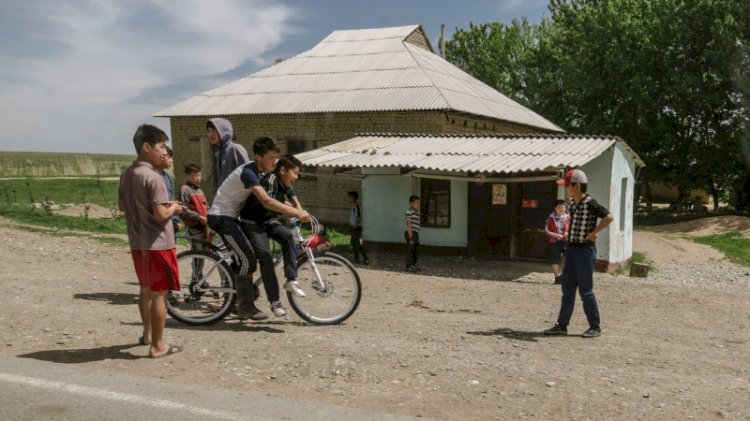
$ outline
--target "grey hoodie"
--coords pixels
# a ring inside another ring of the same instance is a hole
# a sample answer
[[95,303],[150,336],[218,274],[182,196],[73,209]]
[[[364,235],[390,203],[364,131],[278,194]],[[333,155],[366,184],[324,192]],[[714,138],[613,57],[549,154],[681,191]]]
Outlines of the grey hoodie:
[[214,154],[214,175],[213,180],[214,184],[213,189],[215,193],[221,184],[234,169],[243,164],[249,162],[247,150],[243,146],[232,141],[233,135],[233,128],[231,124],[228,120],[221,118],[213,118],[208,120],[215,127],[219,134],[220,138],[220,142]]

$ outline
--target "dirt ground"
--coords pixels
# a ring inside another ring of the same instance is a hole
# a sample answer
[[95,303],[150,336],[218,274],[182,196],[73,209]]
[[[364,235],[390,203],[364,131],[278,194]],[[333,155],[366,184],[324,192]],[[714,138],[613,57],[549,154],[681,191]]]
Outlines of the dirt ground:
[[709,248],[683,238],[688,235],[750,229],[748,218],[722,217],[699,222],[635,231],[634,250],[645,252],[662,278],[673,264],[721,271],[697,286],[597,273],[594,286],[602,315],[602,336],[593,340],[574,336],[588,327],[578,300],[568,337],[544,337],[540,332],[555,323],[561,291],[552,284],[547,264],[494,262],[465,259],[424,257],[420,274],[401,273],[402,256],[372,255],[370,267],[359,267],[365,290],[358,312],[342,325],[321,327],[304,323],[290,312],[288,318],[244,323],[232,318],[211,327],[191,327],[167,320],[167,339],[185,346],[185,352],[161,359],[144,358],[149,350],[135,343],[141,332],[136,302],[137,287],[128,250],[86,239],[17,230],[6,220],[0,221],[0,234],[5,240],[0,280],[7,299],[0,308],[0,355],[19,356],[193,384],[250,391],[407,415],[459,420],[516,419],[750,419],[750,305],[750,269],[734,267]]

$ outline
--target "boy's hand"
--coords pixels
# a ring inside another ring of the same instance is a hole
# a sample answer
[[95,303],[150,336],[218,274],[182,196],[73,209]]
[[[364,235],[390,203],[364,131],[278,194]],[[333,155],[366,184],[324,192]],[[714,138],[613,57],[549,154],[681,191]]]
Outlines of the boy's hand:
[[300,209],[297,213],[297,217],[303,222],[309,222],[310,220],[310,214],[306,210]]
[[203,216],[199,216],[199,220],[202,225],[207,225],[207,217]]

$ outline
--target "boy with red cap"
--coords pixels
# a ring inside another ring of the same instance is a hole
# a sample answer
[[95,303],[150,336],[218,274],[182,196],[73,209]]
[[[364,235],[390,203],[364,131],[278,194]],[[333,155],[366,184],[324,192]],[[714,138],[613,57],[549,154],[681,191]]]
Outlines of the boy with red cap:
[[557,184],[565,186],[565,195],[571,199],[568,205],[570,218],[568,242],[562,278],[562,295],[561,306],[557,323],[554,327],[544,331],[545,335],[567,335],[567,328],[574,308],[576,288],[578,289],[590,328],[580,335],[585,338],[593,338],[601,334],[599,313],[593,289],[593,276],[596,253],[595,243],[597,238],[597,234],[606,228],[614,218],[608,210],[587,194],[587,178],[584,172],[578,169],[570,169],[563,179],[557,180]]

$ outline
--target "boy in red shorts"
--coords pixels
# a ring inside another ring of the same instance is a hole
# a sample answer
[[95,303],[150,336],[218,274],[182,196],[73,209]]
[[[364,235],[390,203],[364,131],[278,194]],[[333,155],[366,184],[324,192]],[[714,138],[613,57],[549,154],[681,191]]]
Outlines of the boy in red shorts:
[[168,137],[160,128],[145,124],[138,127],[133,138],[133,142],[138,155],[137,160],[121,174],[118,196],[118,208],[125,213],[130,249],[140,287],[138,306],[143,324],[143,336],[138,340],[142,345],[150,345],[149,357],[156,358],[179,352],[183,348],[165,342],[163,336],[166,319],[166,302],[168,290],[179,290],[179,277],[176,259],[174,229],[170,219],[182,212],[181,203],[170,199],[162,174],[156,169],[167,155],[166,144]]

